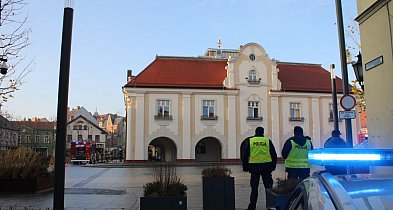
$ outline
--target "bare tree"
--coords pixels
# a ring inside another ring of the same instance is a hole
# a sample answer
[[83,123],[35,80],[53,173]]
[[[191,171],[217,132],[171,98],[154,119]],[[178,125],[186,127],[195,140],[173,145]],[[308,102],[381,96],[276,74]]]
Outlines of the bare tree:
[[32,32],[30,28],[26,27],[27,15],[26,7],[27,3],[23,0],[0,0],[0,29],[0,57],[3,59],[7,59],[8,71],[5,75],[0,75],[0,105],[7,101],[11,97],[13,97],[12,93],[19,89],[23,82],[23,80],[28,73],[31,72],[31,68],[33,61],[32,59],[28,59],[26,55],[24,55],[24,50],[30,45],[29,38],[29,34]]

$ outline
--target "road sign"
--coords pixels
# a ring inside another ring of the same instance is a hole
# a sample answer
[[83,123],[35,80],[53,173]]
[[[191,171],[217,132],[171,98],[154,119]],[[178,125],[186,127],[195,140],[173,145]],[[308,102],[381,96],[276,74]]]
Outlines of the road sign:
[[340,101],[340,104],[342,108],[346,110],[350,110],[354,108],[356,104],[356,99],[351,95],[348,94],[343,96],[342,97]]
[[339,119],[355,119],[356,117],[355,110],[350,110],[348,111],[340,111],[339,114]]

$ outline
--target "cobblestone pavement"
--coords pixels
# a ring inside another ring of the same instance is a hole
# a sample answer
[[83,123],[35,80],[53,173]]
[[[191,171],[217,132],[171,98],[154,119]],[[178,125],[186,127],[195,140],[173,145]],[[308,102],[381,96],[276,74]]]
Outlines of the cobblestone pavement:
[[[104,168],[94,167],[84,167],[76,165],[72,165],[66,168],[65,195],[65,207],[67,210],[82,209],[88,210],[93,209],[139,209],[139,199],[143,194],[143,185],[152,179],[152,168],[144,166],[136,167],[108,167]],[[43,192],[45,193],[27,194],[0,194],[0,210],[5,209],[20,210],[41,210],[52,209],[53,205],[53,192]],[[203,209],[202,192],[202,183],[201,172],[204,166],[177,166],[177,173],[188,188],[187,195],[188,209],[193,210]],[[241,165],[227,165],[233,171],[232,176],[235,177],[236,209],[246,209],[248,204],[250,192],[249,181],[250,177],[249,173],[243,172]],[[257,209],[265,209],[265,195],[263,186],[261,180]],[[277,170],[273,172],[274,179],[278,177],[285,178],[284,167],[282,164],[277,164]]]

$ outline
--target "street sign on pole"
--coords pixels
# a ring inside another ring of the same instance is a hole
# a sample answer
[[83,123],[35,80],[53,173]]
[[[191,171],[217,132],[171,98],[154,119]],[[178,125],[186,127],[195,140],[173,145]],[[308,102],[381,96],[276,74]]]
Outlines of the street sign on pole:
[[355,110],[351,110],[347,111],[340,111],[339,114],[339,119],[355,119],[356,117],[356,115]]
[[346,110],[350,110],[354,108],[356,105],[356,99],[351,95],[347,94],[343,96],[342,97],[340,101],[340,104],[342,108]]

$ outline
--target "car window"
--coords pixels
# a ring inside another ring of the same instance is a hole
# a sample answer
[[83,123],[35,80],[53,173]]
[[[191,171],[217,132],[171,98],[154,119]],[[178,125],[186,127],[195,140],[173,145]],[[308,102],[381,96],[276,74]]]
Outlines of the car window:
[[291,198],[288,203],[289,203],[288,208],[286,209],[293,210],[301,210],[305,209],[304,206],[304,191],[303,193],[302,188],[298,187],[292,195]]
[[335,210],[334,204],[333,203],[326,189],[323,185],[318,179],[314,178],[311,177],[311,178],[304,180],[304,185],[306,190],[307,196],[307,201],[308,209],[329,210]]

